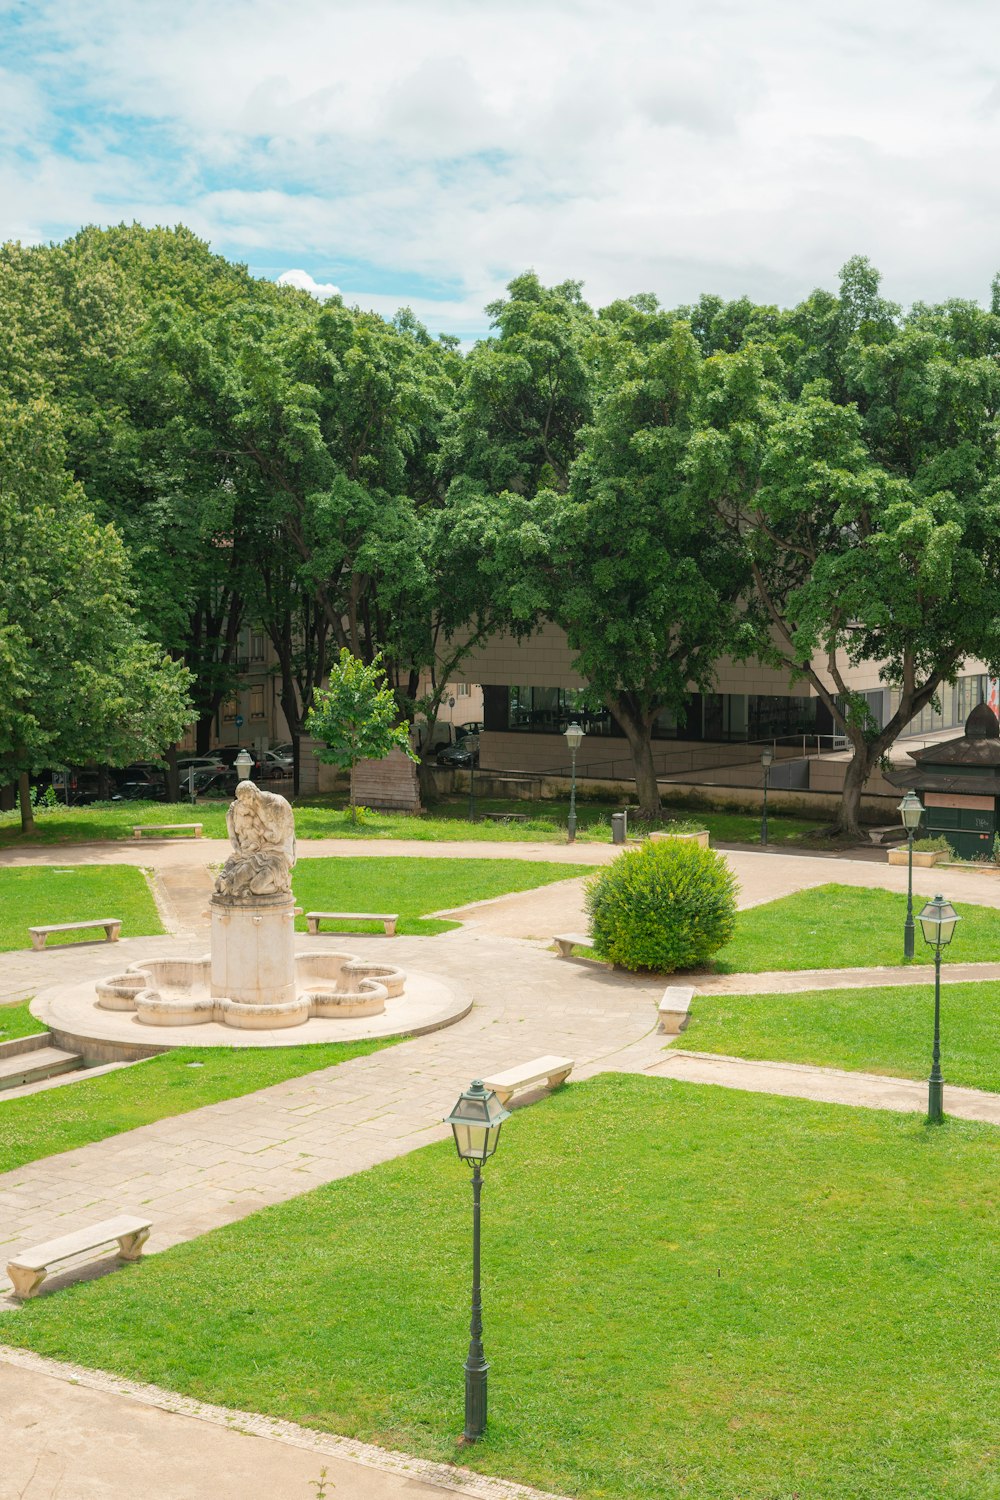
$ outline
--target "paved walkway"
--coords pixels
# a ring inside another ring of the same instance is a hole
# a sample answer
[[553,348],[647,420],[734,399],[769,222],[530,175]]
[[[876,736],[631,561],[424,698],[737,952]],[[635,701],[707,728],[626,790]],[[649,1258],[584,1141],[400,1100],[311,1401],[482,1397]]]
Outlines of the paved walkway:
[[[456,1026],[253,1093],[171,1118],[0,1175],[0,1264],[4,1248],[34,1243],[117,1212],[146,1212],[154,1221],[153,1249],[164,1247],[447,1135],[441,1121],[470,1079],[547,1052],[576,1058],[575,1078],[616,1066],[655,1061],[663,1044],[654,1027],[660,984],[566,964],[533,944],[500,939],[468,927],[434,938],[395,938],[392,957],[404,966],[429,969],[474,999],[472,1014]],[[51,984],[59,977],[81,978],[82,955],[64,950],[37,956]],[[162,937],[121,943],[114,953],[116,965],[132,951],[180,945]],[[95,975],[108,969],[108,949],[86,949],[86,968]],[[352,950],[386,956],[384,939],[351,937]],[[141,1087],[141,1063],[133,1075]]]
[[[547,1500],[528,1487],[302,1428],[293,1423],[212,1406],[157,1388],[46,1359],[25,1351],[0,1348],[0,1500],[178,1500],[315,1500],[317,1481],[326,1470],[329,1500],[439,1500],[448,1493],[488,1500]],[[461,1391],[456,1380],[456,1436],[461,1426]]]
[[[643,1070],[653,1075],[736,1089],[860,1107],[926,1114],[928,1101],[927,1082],[792,1063],[755,1061],[722,1055],[693,1052],[671,1047],[660,1060]],[[956,1117],[1000,1125],[1000,1095],[945,1084],[945,1112]]]
[[[867,1107],[921,1112],[926,1106],[926,1083],[782,1063],[757,1063],[666,1047],[654,1024],[662,983],[561,962],[545,949],[551,934],[582,921],[582,881],[572,881],[462,910],[463,928],[435,938],[397,938],[391,947],[401,963],[432,970],[474,997],[473,1013],[454,1028],[35,1163],[0,1177],[0,1249],[41,1240],[117,1211],[147,1211],[154,1222],[154,1251],[447,1135],[440,1121],[469,1078],[546,1051],[575,1057],[574,1079],[613,1069]],[[0,1438],[8,1457],[0,1468],[0,1498],[66,1495],[122,1500],[140,1485],[170,1497],[264,1493],[306,1496],[325,1462],[340,1492],[364,1500],[422,1500],[444,1487],[477,1496],[525,1496],[517,1487],[427,1466],[285,1427],[277,1436],[260,1418],[222,1413],[92,1373],[59,1371],[34,1356],[0,1350]],[[195,844],[108,844],[0,855],[0,864],[132,862],[155,870],[160,903],[175,936],[51,950],[0,955],[0,1002],[64,981],[95,977],[157,948],[179,952],[203,951],[211,866],[227,855],[225,843],[205,840]],[[745,907],[827,881],[905,891],[907,871],[864,859],[741,851],[730,853]],[[602,845],[370,843],[322,840],[300,844],[300,855],[522,858],[600,865],[617,852]],[[718,975],[697,984],[704,992],[925,982],[929,969]],[[914,871],[914,891],[1000,907],[1000,879],[990,871]],[[947,1087],[946,1108],[956,1115],[1000,1124],[1000,1096]],[[950,966],[949,980],[1000,976],[1000,964]],[[351,937],[351,948],[385,957],[384,939]]]

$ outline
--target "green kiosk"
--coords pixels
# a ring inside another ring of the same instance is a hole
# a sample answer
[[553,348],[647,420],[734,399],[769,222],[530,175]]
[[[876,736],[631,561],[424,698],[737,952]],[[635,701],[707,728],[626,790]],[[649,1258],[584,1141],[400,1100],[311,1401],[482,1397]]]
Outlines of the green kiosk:
[[991,858],[1000,817],[1000,722],[986,703],[981,703],[969,714],[963,735],[910,753],[916,769],[891,773],[888,779],[903,790],[912,789],[918,793],[925,809],[921,837],[945,836],[957,856],[966,859]]

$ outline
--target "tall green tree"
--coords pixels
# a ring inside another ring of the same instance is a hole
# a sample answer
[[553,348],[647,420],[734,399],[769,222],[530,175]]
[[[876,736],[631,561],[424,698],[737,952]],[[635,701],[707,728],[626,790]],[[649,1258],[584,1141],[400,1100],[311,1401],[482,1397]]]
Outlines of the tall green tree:
[[20,782],[22,823],[30,823],[30,805],[26,796],[28,776],[47,768],[95,760],[119,766],[139,756],[157,757],[181,731],[190,710],[187,671],[146,638],[138,621],[129,562],[119,534],[110,526],[99,524],[87,507],[81,488],[68,473],[59,415],[39,399],[24,403],[0,400],[0,783]]
[[563,630],[575,654],[574,667],[587,682],[586,700],[607,709],[624,731],[631,752],[641,817],[652,820],[662,811],[651,739],[657,717],[667,709],[682,721],[690,691],[708,689],[720,654],[738,651],[745,628],[735,607],[746,578],[742,556],[686,482],[685,459],[698,397],[702,357],[688,323],[661,313],[650,299],[640,299],[629,309],[620,309],[614,334],[604,339],[595,363],[594,416],[579,436],[580,451],[571,468],[567,491],[543,490],[525,513],[521,531],[526,561],[540,580],[540,605]]
[[[809,682],[852,747],[838,822],[843,832],[857,837],[864,783],[908,723],[956,674],[966,656],[1000,665],[1000,472],[997,455],[997,415],[1000,410],[1000,318],[969,303],[917,309],[906,319],[878,296],[878,278],[863,261],[846,267],[840,306],[823,319],[826,348],[799,339],[754,343],[708,359],[699,428],[691,440],[688,463],[693,489],[718,515],[745,551],[753,582],[753,602],[761,622],[756,643],[757,654]],[[897,705],[881,726],[851,682],[852,669],[876,661]],[[817,338],[814,300],[787,320]],[[803,369],[824,372],[803,380]]]

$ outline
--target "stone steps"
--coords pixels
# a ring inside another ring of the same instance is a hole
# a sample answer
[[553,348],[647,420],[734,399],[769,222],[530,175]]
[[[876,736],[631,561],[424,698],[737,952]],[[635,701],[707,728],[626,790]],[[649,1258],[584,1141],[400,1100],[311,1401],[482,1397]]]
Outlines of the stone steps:
[[0,1046],[0,1092],[49,1079],[58,1075],[76,1071],[82,1067],[81,1055],[51,1045],[48,1032],[35,1036],[17,1039]]

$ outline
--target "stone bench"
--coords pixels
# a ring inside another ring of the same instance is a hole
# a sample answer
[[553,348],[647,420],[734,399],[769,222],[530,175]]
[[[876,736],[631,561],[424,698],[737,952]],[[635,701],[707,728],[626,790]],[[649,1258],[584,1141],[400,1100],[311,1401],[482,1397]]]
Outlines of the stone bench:
[[378,914],[351,912],[325,912],[313,911],[306,914],[309,935],[319,935],[319,925],[321,921],[370,921],[383,923],[386,936],[395,936],[396,926],[399,919],[398,914]]
[[33,926],[28,929],[34,951],[42,951],[46,945],[46,939],[49,934],[103,928],[107,942],[119,942],[122,919],[99,919],[86,921]]
[[594,957],[574,954],[572,950],[576,946],[592,947],[593,941],[592,936],[585,934],[566,934],[557,936],[553,939],[559,950],[558,954],[559,958],[609,969],[614,966],[604,960]]
[[140,1258],[151,1228],[151,1220],[128,1215],[121,1215],[20,1252],[6,1266],[16,1297],[25,1300],[36,1295],[51,1268],[61,1262],[90,1252],[94,1252],[117,1241],[119,1259],[136,1260]]
[[193,832],[196,838],[201,838],[203,834],[203,823],[198,822],[194,823],[158,824],[133,825],[133,837],[137,839],[148,833],[155,833],[162,834],[176,832]]
[[678,1034],[688,1026],[690,1005],[697,992],[693,986],[667,986],[658,1005],[658,1017],[662,1031],[668,1034]]
[[575,1060],[563,1057],[547,1055],[535,1058],[521,1065],[483,1079],[486,1089],[493,1089],[502,1105],[506,1103],[514,1093],[544,1082],[552,1089],[565,1081],[572,1069]]
[[483,814],[487,820],[503,824],[522,823],[528,821],[528,815],[524,813],[510,812],[501,812],[494,811]]

